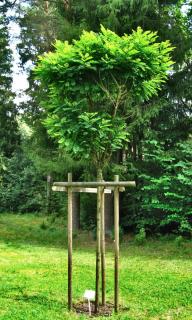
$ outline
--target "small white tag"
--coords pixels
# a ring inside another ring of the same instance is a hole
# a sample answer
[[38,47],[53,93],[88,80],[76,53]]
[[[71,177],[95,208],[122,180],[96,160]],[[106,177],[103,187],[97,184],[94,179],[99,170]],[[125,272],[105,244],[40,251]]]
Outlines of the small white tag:
[[85,290],[85,292],[83,296],[83,298],[84,298],[90,301],[94,301],[95,299],[95,291],[91,290]]

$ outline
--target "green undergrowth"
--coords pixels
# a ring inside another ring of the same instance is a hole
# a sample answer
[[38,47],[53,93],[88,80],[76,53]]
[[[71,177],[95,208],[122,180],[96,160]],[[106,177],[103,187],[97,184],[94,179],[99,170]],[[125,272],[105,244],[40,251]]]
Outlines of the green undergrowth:
[[[68,314],[67,307],[67,237],[65,225],[61,219],[51,223],[49,218],[32,215],[1,214],[0,220],[0,319],[27,320],[87,319],[87,317],[77,315],[73,312]],[[107,319],[136,320],[188,320],[192,319],[192,245],[190,241],[161,240],[147,240],[142,245],[138,245],[132,238],[122,241],[120,259],[120,302],[127,310],[117,315],[113,315]],[[83,232],[74,235],[73,266],[73,292],[74,302],[81,300],[85,289],[94,289],[95,261],[95,243],[91,235]],[[113,302],[113,267],[114,263],[112,250],[113,244],[109,241],[107,245],[107,301]]]

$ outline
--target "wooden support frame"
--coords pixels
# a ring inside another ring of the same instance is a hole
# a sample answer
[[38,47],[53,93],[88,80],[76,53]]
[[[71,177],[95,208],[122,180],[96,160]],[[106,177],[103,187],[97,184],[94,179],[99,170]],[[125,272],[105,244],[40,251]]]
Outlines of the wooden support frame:
[[104,198],[104,194],[114,192],[114,223],[115,245],[114,249],[115,253],[114,278],[114,307],[116,314],[119,309],[119,192],[123,192],[125,189],[125,187],[135,187],[135,181],[119,181],[119,176],[115,176],[114,181],[103,181],[102,176],[98,174],[97,182],[72,182],[72,175],[70,172],[68,175],[68,182],[54,182],[52,188],[53,191],[68,192],[68,307],[69,311],[72,310],[72,232],[73,234],[72,225],[72,193],[76,192],[97,193],[97,236],[96,259],[96,287],[95,310],[97,314],[99,307],[99,286],[100,272],[101,270],[102,290],[102,305],[105,305],[106,301],[106,297],[105,294],[106,290],[105,273],[106,273],[105,266],[105,235]]

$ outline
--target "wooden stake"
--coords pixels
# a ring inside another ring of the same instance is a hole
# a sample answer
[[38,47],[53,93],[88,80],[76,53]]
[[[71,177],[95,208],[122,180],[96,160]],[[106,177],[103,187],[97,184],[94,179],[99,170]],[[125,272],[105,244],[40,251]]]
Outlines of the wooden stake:
[[[68,187],[68,306],[69,312],[72,308],[72,188],[70,187]],[[72,182],[72,173],[68,173],[68,182]]]
[[[97,238],[96,257],[96,286],[95,293],[96,291],[95,300],[95,313],[97,313],[99,309],[99,284],[100,266],[101,256],[100,258],[101,252],[101,247],[100,249],[101,241],[101,187],[98,187],[97,198]],[[97,180],[100,181],[102,178],[102,174],[101,170],[98,170],[97,176]]]
[[102,305],[105,306],[106,302],[106,270],[105,253],[105,200],[104,202],[105,198],[104,188],[102,186],[101,189],[101,267],[102,285]]
[[[114,225],[115,243],[115,264],[114,283],[114,303],[115,311],[117,314],[119,307],[119,191],[118,186],[117,186],[114,191]],[[119,181],[119,177],[117,174],[114,178],[115,182]]]

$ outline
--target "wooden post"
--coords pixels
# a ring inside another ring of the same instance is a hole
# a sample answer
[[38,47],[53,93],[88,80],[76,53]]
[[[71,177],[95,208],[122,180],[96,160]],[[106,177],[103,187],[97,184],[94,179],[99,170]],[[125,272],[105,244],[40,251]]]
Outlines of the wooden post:
[[[96,256],[96,286],[95,293],[96,291],[95,300],[95,313],[97,313],[99,308],[99,288],[100,270],[100,266],[101,256],[100,258],[101,252],[101,211],[101,187],[98,187],[97,198],[97,237]],[[97,175],[97,181],[101,181],[102,179],[102,171],[100,170],[98,170]]]
[[105,306],[106,302],[106,271],[105,252],[105,196],[104,189],[105,188],[101,187],[101,267],[102,285],[102,305]]
[[[114,226],[115,244],[115,264],[114,283],[114,305],[115,311],[117,314],[119,307],[119,190],[118,186],[116,186],[114,192]],[[114,178],[115,181],[119,181],[119,177],[117,174]]]
[[[72,187],[68,187],[68,306],[69,312],[72,308]],[[68,173],[68,182],[72,182],[72,173]]]
[[51,208],[51,201],[52,185],[52,178],[51,174],[48,174],[47,177],[47,189],[46,204],[46,213],[49,214],[50,214]]

